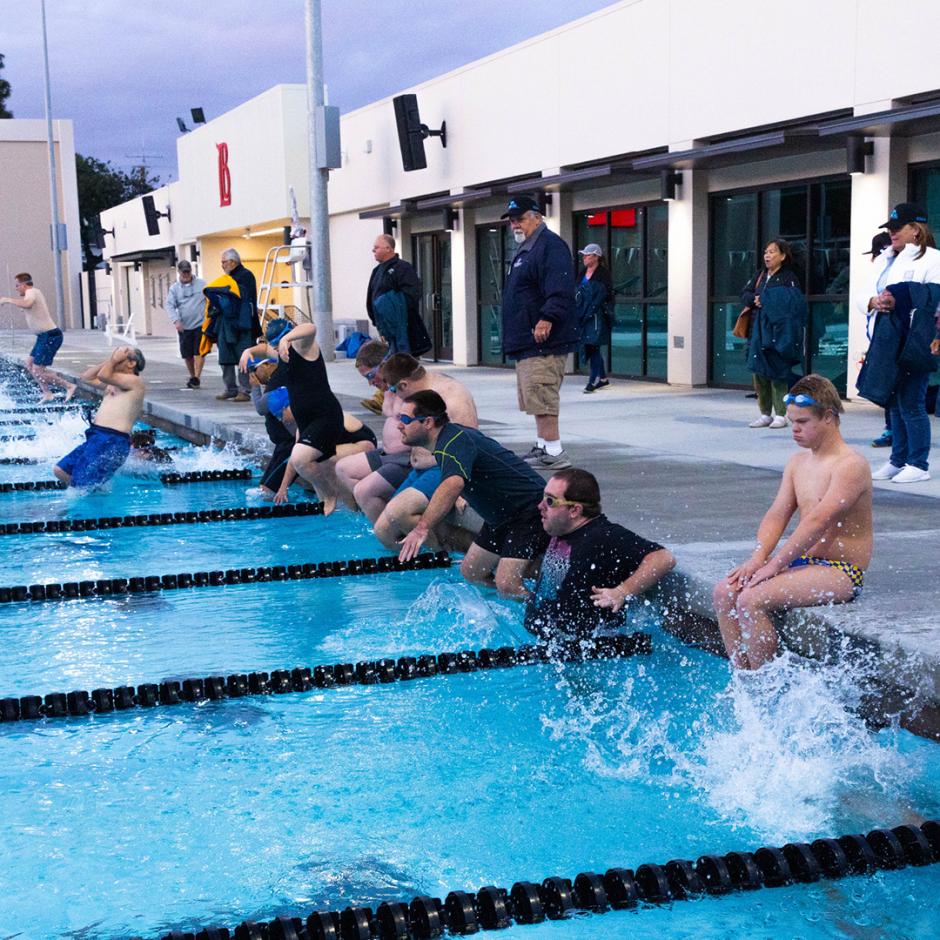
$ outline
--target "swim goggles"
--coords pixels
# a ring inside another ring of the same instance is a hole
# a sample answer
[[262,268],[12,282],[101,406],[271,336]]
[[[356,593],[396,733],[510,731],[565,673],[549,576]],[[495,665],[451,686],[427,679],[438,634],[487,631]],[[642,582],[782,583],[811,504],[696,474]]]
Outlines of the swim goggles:
[[294,328],[293,325],[289,325],[282,330],[275,338],[271,339],[266,339],[267,345],[275,346]]
[[277,359],[268,357],[254,358],[253,357],[248,359],[248,372],[255,370],[259,366],[266,363],[273,363],[277,362]]
[[432,414],[428,415],[415,415],[399,414],[398,418],[402,425],[407,426],[416,421],[421,421],[427,418],[432,418],[437,419],[442,417],[442,415],[436,415]]
[[783,401],[785,405],[793,404],[802,407],[808,407],[812,406],[824,408],[819,402],[809,395],[801,393],[795,395],[789,393],[783,396]]

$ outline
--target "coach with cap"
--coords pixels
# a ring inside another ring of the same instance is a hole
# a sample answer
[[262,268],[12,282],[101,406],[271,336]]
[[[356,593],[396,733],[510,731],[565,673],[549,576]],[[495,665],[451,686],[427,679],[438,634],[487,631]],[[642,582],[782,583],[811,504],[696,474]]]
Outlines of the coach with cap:
[[572,465],[562,446],[559,429],[559,391],[564,376],[566,356],[577,347],[578,330],[575,306],[574,267],[570,250],[564,240],[547,228],[538,202],[531,195],[518,195],[511,200],[502,218],[508,219],[517,247],[503,291],[502,308],[502,337],[504,355],[515,360],[519,409],[535,417],[537,441],[524,460],[539,469],[559,470]]
[[189,373],[187,388],[194,389],[200,387],[200,377],[205,359],[199,355],[199,350],[205,306],[203,291],[206,285],[204,280],[193,276],[191,262],[182,259],[177,265],[178,279],[169,289],[165,303],[165,309],[178,334],[180,352]]

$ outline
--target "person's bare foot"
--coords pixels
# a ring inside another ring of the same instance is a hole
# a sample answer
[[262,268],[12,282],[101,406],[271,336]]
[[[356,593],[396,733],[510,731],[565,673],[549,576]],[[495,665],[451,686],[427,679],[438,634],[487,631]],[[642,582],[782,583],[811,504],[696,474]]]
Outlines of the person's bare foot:
[[330,515],[336,508],[337,504],[337,500],[335,496],[331,496],[321,500],[323,507],[323,515],[326,516]]
[[77,390],[77,385],[75,384],[68,385],[64,401],[67,402],[71,401],[73,397]]

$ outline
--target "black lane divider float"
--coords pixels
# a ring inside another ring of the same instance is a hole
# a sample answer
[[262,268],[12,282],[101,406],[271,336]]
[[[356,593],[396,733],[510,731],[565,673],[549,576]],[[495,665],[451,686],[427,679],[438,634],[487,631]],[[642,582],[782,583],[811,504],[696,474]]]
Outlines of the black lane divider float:
[[[0,483],[0,493],[5,493],[25,491],[44,491],[63,490],[67,488],[67,483],[57,480],[39,480],[32,481],[4,482]],[[0,435],[0,441],[5,439]]]
[[798,842],[755,850],[703,855],[695,862],[678,858],[663,865],[644,864],[635,869],[611,868],[606,873],[582,872],[572,879],[551,876],[538,883],[518,881],[509,889],[488,885],[475,892],[451,891],[444,900],[423,895],[408,902],[383,902],[377,909],[348,907],[341,911],[315,911],[306,918],[282,916],[265,924],[246,921],[231,931],[227,928],[205,928],[197,933],[172,932],[160,940],[379,940],[422,940],[444,936],[445,932],[458,936],[553,920],[563,920],[580,913],[602,914],[608,911],[630,909],[641,903],[655,905],[707,895],[718,895],[843,877],[940,862],[940,822],[928,821],[919,826],[904,825],[859,835],[817,839],[810,844]]
[[160,475],[160,481],[166,485],[173,485],[206,482],[213,482],[233,480],[248,480],[252,479],[253,471],[249,468],[243,468],[237,469],[233,469],[198,471],[179,473],[165,473]]
[[35,465],[41,462],[38,458],[22,457],[2,457],[0,460],[0,465],[25,465],[30,464]]
[[0,433],[0,442],[29,441],[35,440],[36,436],[35,433],[24,434],[10,433]]
[[167,513],[157,513],[111,517],[29,521],[0,523],[0,536],[43,533],[81,532],[93,530],[138,527],[151,527],[172,525],[221,522],[322,515],[323,509],[322,504],[314,502],[299,502],[294,504],[272,505]]
[[80,717],[92,714],[249,696],[300,692],[341,686],[382,684],[485,670],[560,661],[605,660],[652,653],[652,641],[649,634],[636,633],[599,638],[593,642],[467,650],[414,657],[322,665],[279,670],[185,679],[110,688],[24,696],[0,699],[0,723],[43,718]]
[[449,567],[452,561],[446,552],[420,554],[409,561],[402,561],[395,556],[252,568],[248,567],[186,573],[90,580],[73,582],[0,587],[0,604],[15,602],[49,602],[101,596],[135,594],[155,591],[212,587],[247,583],[313,579],[431,569]]

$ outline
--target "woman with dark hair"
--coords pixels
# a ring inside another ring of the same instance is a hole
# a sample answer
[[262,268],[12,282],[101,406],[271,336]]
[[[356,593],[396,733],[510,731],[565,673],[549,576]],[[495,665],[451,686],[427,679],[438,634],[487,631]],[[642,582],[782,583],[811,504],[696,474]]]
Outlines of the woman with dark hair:
[[783,399],[788,390],[793,367],[803,360],[803,335],[806,319],[806,302],[793,266],[793,255],[790,245],[782,239],[772,239],[766,245],[763,258],[764,266],[745,287],[741,295],[745,310],[750,310],[750,322],[747,366],[751,373],[761,415],[749,424],[751,428],[783,428],[787,426],[786,409]]
[[923,482],[930,479],[928,460],[931,438],[930,422],[925,407],[925,397],[930,375],[938,367],[929,347],[934,334],[934,317],[940,290],[930,285],[940,285],[940,257],[923,208],[911,203],[901,203],[894,207],[887,222],[882,227],[890,234],[891,246],[875,261],[873,292],[867,301],[868,333],[871,343],[857,383],[861,395],[888,407],[891,422],[892,448],[890,460],[872,473],[873,479],[905,483]]
[[609,307],[612,297],[612,279],[600,246],[592,243],[579,251],[584,267],[582,277],[577,289],[576,300],[579,328],[579,343],[581,347],[583,360],[589,363],[590,373],[589,378],[583,393],[592,393],[599,389],[609,387],[610,383],[606,376],[604,357],[600,348],[609,343],[611,328]]

